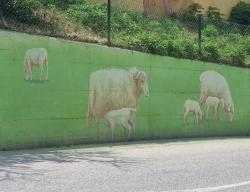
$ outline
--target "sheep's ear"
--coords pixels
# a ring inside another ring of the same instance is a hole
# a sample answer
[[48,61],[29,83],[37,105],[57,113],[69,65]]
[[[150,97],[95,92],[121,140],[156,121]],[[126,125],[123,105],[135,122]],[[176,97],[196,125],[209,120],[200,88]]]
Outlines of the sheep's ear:
[[142,73],[141,71],[138,71],[133,74],[133,78],[134,80],[138,80],[140,76]]

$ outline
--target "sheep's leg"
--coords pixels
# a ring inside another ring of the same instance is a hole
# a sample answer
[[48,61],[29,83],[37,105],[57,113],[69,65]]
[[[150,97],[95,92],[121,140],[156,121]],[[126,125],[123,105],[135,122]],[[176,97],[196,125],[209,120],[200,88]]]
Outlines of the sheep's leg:
[[127,127],[128,129],[128,127],[126,122],[122,121],[121,124],[124,130],[124,137],[127,137],[128,133]]
[[105,122],[105,126],[106,126],[108,130],[107,136],[108,138],[111,133],[111,131],[110,122],[107,120],[103,121]]
[[203,116],[201,110],[199,113],[199,120],[202,121]]
[[96,126],[97,134],[96,132],[97,136],[97,139],[99,139],[100,135],[99,120],[100,119],[96,119]]
[[126,133],[125,136],[125,137],[129,138],[130,137],[130,133],[131,127],[129,123],[129,121],[125,121],[127,122],[122,122],[122,125],[124,129],[124,133]]
[[193,124],[195,125],[197,122],[197,116],[196,112],[193,112]]
[[114,124],[111,120],[110,124],[111,136],[113,142],[114,136]]
[[183,116],[184,120],[184,124],[188,125],[188,121],[187,117],[188,115],[188,111],[185,111],[184,114],[184,118]]
[[114,139],[114,127],[112,127],[111,130],[112,138],[112,142]]
[[47,82],[48,78],[48,64],[46,67],[46,77],[45,79]]
[[48,58],[46,58],[44,62],[44,65],[46,69],[46,75],[45,79],[47,82],[48,78]]
[[92,114],[88,114],[87,121],[87,133],[89,138],[90,134],[90,130],[92,126],[92,122],[93,118]]
[[124,130],[124,137],[128,137],[128,128],[125,126],[123,126]]
[[29,77],[28,72],[28,68],[26,64],[24,67],[25,80],[28,80]]
[[48,61],[46,58],[43,63],[44,73],[44,80],[46,80],[47,82],[48,78]]
[[132,124],[131,126],[129,119],[126,124],[128,132],[128,136],[127,134],[128,140],[130,138],[131,134],[131,130],[133,129]]
[[206,115],[205,119],[209,119],[209,114],[210,108],[211,107],[207,106],[206,111]]
[[219,108],[221,107],[217,106],[217,120],[219,120]]
[[[200,100],[199,101],[201,110],[203,110],[204,112],[204,114],[205,114],[205,110],[203,106],[203,105],[205,102],[207,98],[207,95],[206,97],[204,93],[201,93]],[[205,115],[204,116],[203,118],[205,119],[206,118]]]
[[29,60],[27,60],[25,66],[26,80],[30,80],[28,79],[32,78],[31,75],[32,74],[31,63],[30,64]]
[[205,94],[201,91],[200,99],[199,100],[199,101],[201,107],[204,103],[206,99],[205,96]]
[[32,82],[33,79],[33,75],[32,73],[33,67],[31,65],[31,64],[28,65],[29,74],[29,78]]
[[43,67],[40,67],[40,80],[41,82],[44,78],[44,71]]
[[197,111],[195,114],[196,120],[196,124],[200,123],[199,122],[199,113]]
[[128,140],[130,138],[131,134],[131,130],[133,129],[131,125],[128,123]]
[[134,123],[132,119],[129,119],[128,122],[131,128],[132,133],[134,136],[135,132],[135,127]]
[[216,120],[216,115],[217,117],[216,111],[216,107],[214,107],[213,110],[213,118],[215,122]]
[[193,124],[195,124],[195,113],[193,111]]
[[218,120],[218,106],[215,106],[214,112],[215,118],[215,120]]

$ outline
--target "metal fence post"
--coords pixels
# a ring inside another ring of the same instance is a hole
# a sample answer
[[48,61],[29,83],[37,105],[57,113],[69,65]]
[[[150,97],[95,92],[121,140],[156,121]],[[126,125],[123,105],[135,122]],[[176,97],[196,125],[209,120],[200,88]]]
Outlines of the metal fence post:
[[199,47],[199,56],[201,56],[201,45],[202,31],[202,16],[200,13],[198,16],[198,39],[199,43],[198,41]]
[[107,41],[109,47],[111,44],[111,0],[108,0],[107,9],[107,25],[108,29],[107,34],[108,32],[107,36],[108,34]]

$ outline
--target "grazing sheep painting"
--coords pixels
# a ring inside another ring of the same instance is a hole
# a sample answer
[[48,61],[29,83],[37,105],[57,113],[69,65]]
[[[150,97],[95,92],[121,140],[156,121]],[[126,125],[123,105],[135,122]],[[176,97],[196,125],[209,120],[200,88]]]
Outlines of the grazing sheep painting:
[[33,80],[33,74],[32,74],[34,66],[35,67],[39,67],[40,69],[40,80],[48,80],[48,54],[45,48],[33,48],[28,50],[27,50],[25,55],[24,62],[24,68],[25,80]]
[[138,104],[141,94],[148,98],[149,94],[149,90],[147,80],[147,74],[143,71],[141,71],[134,67],[128,70],[120,69],[105,69],[94,72],[90,75],[89,88],[88,106],[87,119],[87,123],[88,133],[92,124],[92,120],[95,119],[96,123],[97,132],[97,136],[99,136],[99,121],[104,115],[110,111],[119,109],[124,108],[133,108],[137,109]]
[[216,97],[212,97],[210,96],[208,97],[207,97],[205,105],[206,109],[206,116],[207,118],[209,114],[209,110],[213,110],[214,119],[217,120],[219,120],[219,110],[220,108],[224,108],[225,102],[225,100],[224,99],[220,99]]
[[232,99],[230,90],[227,82],[225,78],[219,73],[215,71],[204,71],[200,76],[200,102],[201,106],[203,105],[209,96],[216,97],[220,99],[224,99],[225,102],[224,107],[224,111],[227,113],[229,122],[232,122],[234,113],[234,104]]
[[121,125],[123,126],[125,135],[129,138],[132,130],[134,135],[135,131],[134,116],[135,115],[136,109],[134,108],[121,108],[123,109],[113,110],[109,112],[104,115],[105,122],[107,126],[110,130],[111,131],[112,139],[113,141],[114,129],[116,125]]
[[189,113],[193,113],[194,117],[194,125],[195,123],[198,124],[202,119],[202,112],[198,101],[190,100],[186,100],[184,104],[184,124],[188,125],[188,115]]

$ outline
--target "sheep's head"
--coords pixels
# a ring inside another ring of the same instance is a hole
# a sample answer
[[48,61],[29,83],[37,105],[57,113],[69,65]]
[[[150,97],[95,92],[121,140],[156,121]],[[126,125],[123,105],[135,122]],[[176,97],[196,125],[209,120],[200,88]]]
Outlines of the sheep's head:
[[229,123],[230,122],[232,122],[234,113],[234,106],[233,102],[225,102],[224,109],[228,116]]
[[145,72],[141,71],[139,71],[135,70],[134,72],[133,70],[133,80],[134,80],[136,84],[136,88],[139,95],[143,94],[144,96],[148,97],[149,95],[149,90],[147,80],[147,76]]

